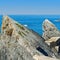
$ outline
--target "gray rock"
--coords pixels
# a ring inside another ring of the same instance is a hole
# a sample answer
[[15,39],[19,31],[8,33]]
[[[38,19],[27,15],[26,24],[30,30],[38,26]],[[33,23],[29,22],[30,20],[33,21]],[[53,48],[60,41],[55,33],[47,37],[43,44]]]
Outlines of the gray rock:
[[26,49],[27,48],[25,48],[18,43],[15,39],[15,38],[4,35],[1,35],[0,46],[0,60],[34,60],[32,56]]
[[43,34],[43,38],[46,40],[50,39],[52,37],[59,37],[60,35],[60,33],[56,26],[51,22],[47,19],[45,19],[45,21],[43,23],[43,32],[44,30]]
[[[26,28],[22,25],[18,23],[12,19],[7,16],[4,17],[3,18],[2,29],[1,33],[11,37],[12,37],[16,38],[14,39],[17,40],[20,45],[26,48],[29,53],[30,51],[30,53],[32,56],[36,54],[38,55],[42,54],[36,50],[36,48],[38,45],[39,44],[35,42],[39,42],[38,41],[35,35],[34,37],[34,34],[33,34]],[[12,33],[11,31],[12,29]],[[8,26],[7,27],[7,25],[8,25]],[[8,28],[9,28],[9,29],[8,30]],[[13,39],[12,38],[12,40],[13,40]]]
[[[6,16],[4,17],[3,18],[2,29],[2,33],[9,36],[11,35],[17,39],[18,43],[27,49],[27,51],[31,53],[31,55],[39,54],[37,55],[42,54],[36,50],[37,46],[38,48],[39,46],[47,52],[49,56],[52,56],[53,54],[51,50],[48,45],[47,45],[42,37],[35,32],[30,30],[27,28],[26,28],[22,25],[18,23],[10,18]],[[11,28],[13,30],[12,34],[10,34]],[[8,25],[8,26],[7,27],[7,25]],[[8,30],[8,28],[9,28],[9,29]]]
[[[52,56],[57,57],[57,54],[53,51],[51,50],[49,46],[45,43],[45,39],[40,36],[40,35],[33,31],[25,27],[12,19],[7,16],[4,16],[3,19],[1,31],[2,35],[1,36],[0,44],[1,48],[0,49],[0,53],[3,54],[3,58],[0,59],[6,58],[5,57],[5,56],[8,58],[6,59],[8,60],[11,58],[14,60],[14,59],[18,60],[16,59],[21,60],[19,59],[24,60],[33,60],[33,58],[35,55],[38,56],[44,55],[42,53],[35,49],[38,47],[40,47],[49,55],[47,56],[54,57]],[[10,57],[9,59],[9,56],[8,57],[5,55],[8,54],[6,55],[10,55]],[[20,55],[18,57],[18,54],[22,54]],[[27,57],[28,54],[28,59]],[[4,46],[4,50],[3,48]],[[6,54],[5,53],[6,52]]]

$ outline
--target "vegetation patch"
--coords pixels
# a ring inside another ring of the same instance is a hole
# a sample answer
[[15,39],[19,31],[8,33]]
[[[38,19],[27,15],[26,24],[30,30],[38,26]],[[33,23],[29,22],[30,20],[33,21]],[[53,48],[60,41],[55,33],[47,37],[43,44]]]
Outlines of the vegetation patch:
[[23,30],[25,30],[25,28],[17,23],[15,23],[17,26]]
[[23,33],[19,31],[18,34],[22,36],[23,37],[25,37],[21,34]]
[[22,34],[25,34],[23,35],[27,36],[23,31]]
[[26,33],[29,33],[27,30]]

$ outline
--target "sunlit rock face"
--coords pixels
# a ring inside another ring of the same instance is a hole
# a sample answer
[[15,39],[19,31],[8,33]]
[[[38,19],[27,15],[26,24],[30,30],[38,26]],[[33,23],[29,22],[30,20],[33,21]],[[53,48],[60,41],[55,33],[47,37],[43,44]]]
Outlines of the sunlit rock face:
[[40,41],[38,40],[37,40],[36,36],[33,35],[30,31],[31,30],[29,30],[22,25],[18,23],[12,19],[7,16],[4,16],[3,18],[2,29],[2,33],[8,36],[13,37],[18,41],[18,43],[26,48],[28,52],[30,52],[32,55],[37,54],[39,55],[40,54],[36,49],[36,47],[40,44],[35,42],[37,41],[38,42]]
[[56,45],[58,45],[57,40],[59,43],[58,39],[59,41],[60,37],[51,37],[50,39],[45,41],[51,48],[52,49],[56,52],[58,52],[59,48],[60,47]]
[[19,44],[17,40],[13,37],[10,37],[6,35],[1,35],[0,44],[0,60],[34,60],[32,56],[26,49],[27,48],[25,48]]
[[[37,60],[59,60],[59,59],[47,57],[48,56],[35,56],[37,55],[33,56],[33,58],[34,58]],[[37,57],[38,58],[36,58],[36,57]]]
[[7,16],[3,16],[2,27],[1,33],[2,32],[4,34],[8,35],[9,36],[13,36],[17,34],[16,32],[16,28],[12,20],[12,19]]
[[44,39],[47,40],[51,38],[52,37],[56,37],[60,36],[60,32],[59,31],[54,24],[47,19],[45,19],[45,21],[43,23],[43,32],[44,30],[43,35]]
[[[2,34],[0,39],[2,39],[0,41],[1,45],[0,43],[1,49],[0,50],[3,50],[1,51],[0,51],[2,55],[3,53],[4,55],[3,56],[1,55],[2,58],[0,58],[0,60],[4,60],[3,59],[8,60],[12,60],[10,59],[15,60],[34,60],[33,56],[35,55],[39,56],[37,55],[41,56],[39,55],[43,55],[43,54],[37,51],[36,48],[36,47],[40,44],[35,42],[39,42],[39,39],[38,41],[36,36],[34,36],[34,35],[30,30],[26,28],[22,25],[18,23],[12,19],[7,16],[4,16],[3,18],[1,32]],[[42,39],[42,38],[41,37],[41,39]]]
[[[2,27],[1,28],[0,43],[0,60],[42,60],[40,59],[42,55],[43,56],[46,57],[41,53],[43,52],[39,52],[36,48],[40,47],[41,48],[47,53],[49,57],[55,57],[56,59],[57,56],[54,51],[53,52],[50,48],[50,46],[49,46],[45,43],[45,39],[43,38],[38,34],[32,30],[31,30],[20,24],[14,20],[7,16],[3,16]],[[45,58],[43,59],[47,59],[49,58]]]

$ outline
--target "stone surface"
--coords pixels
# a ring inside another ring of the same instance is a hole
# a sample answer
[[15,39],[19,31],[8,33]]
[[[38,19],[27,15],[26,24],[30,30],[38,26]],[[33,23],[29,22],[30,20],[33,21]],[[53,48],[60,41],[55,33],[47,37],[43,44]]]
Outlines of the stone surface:
[[56,42],[60,37],[51,37],[51,38],[45,41],[49,46],[51,42]]
[[[37,55],[33,56],[34,59],[39,60],[59,60],[59,59],[47,57],[48,56],[35,56]],[[36,57],[37,57],[37,58],[36,59]]]
[[56,26],[51,22],[47,19],[45,19],[45,21],[43,23],[43,32],[44,30],[43,34],[43,38],[46,40],[50,39],[52,37],[59,37],[60,35],[60,33]]
[[1,35],[0,46],[0,60],[34,60],[32,56],[26,49],[27,48],[25,48],[18,43],[15,38],[4,35]]
[[[36,33],[26,28],[22,25],[18,23],[12,19],[7,16],[5,16],[3,17],[3,23],[2,23],[2,33],[9,36],[11,35],[16,38],[17,41],[19,42],[20,45],[24,46],[28,50],[28,52],[30,52],[33,55],[36,53],[36,54],[40,54],[40,52],[37,51],[36,48],[40,46],[43,49],[48,53],[49,52],[49,56],[52,56],[53,55],[52,52],[49,47],[44,41],[44,39],[40,36],[38,34],[36,35]],[[10,34],[11,29],[13,30],[12,34]],[[45,44],[43,45],[43,43]],[[34,50],[36,50],[35,52]],[[42,47],[42,46],[44,46]],[[46,48],[48,48],[46,49]],[[9,29],[8,28],[9,28]],[[10,35],[9,35],[10,34]],[[48,50],[49,49],[49,50]]]
[[40,47],[41,48],[48,54],[48,56],[52,57],[56,57],[57,58],[58,57],[57,53],[56,53],[52,50],[50,49],[49,45],[45,43],[45,39],[43,38],[38,34],[32,30],[29,29],[20,24],[9,17],[8,16],[4,16],[3,18],[1,30],[0,41],[0,60],[35,60],[39,59],[40,60],[40,58],[36,56],[44,56],[41,51],[40,53],[36,48]]
[[60,37],[51,37],[49,40],[45,41],[47,44],[51,46],[52,49],[53,47],[55,51],[58,52],[58,46],[55,45],[57,45],[56,40],[57,42]]
[[[32,56],[36,54],[40,55],[40,52],[37,51],[35,47],[36,46],[37,48],[38,44],[39,43],[36,43],[37,38],[26,28],[22,25],[18,23],[12,19],[7,16],[4,16],[3,18],[2,29],[1,33],[2,33],[8,36],[16,38],[14,39],[17,40],[20,45],[26,48],[28,52],[30,52]],[[12,34],[11,32],[12,29]],[[36,40],[35,41],[35,39],[36,39]],[[37,40],[37,42],[38,42],[38,41]]]

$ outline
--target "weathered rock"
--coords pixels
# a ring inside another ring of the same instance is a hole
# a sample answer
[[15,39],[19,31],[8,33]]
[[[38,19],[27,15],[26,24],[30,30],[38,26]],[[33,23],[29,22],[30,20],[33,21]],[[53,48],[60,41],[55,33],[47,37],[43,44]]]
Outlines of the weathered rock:
[[39,60],[59,60],[59,59],[47,57],[48,56],[35,56],[37,55],[33,56],[34,59]]
[[60,37],[54,37],[50,38],[50,39],[45,41],[54,51],[58,53],[58,49],[59,45],[58,47],[56,42]]
[[[35,36],[26,28],[23,25],[20,24],[10,18],[8,16],[3,17],[3,23],[2,23],[2,33],[8,36],[7,36],[14,37],[16,41],[16,39],[21,46],[25,47],[29,53],[30,52],[32,56],[36,54],[38,55],[42,54],[36,50],[35,46],[38,46],[38,43],[36,43],[36,41],[34,39],[36,39]],[[11,32],[11,29],[13,29],[12,34],[9,33]],[[5,26],[5,29],[4,29]],[[8,31],[6,32],[6,31]],[[33,35],[31,36],[31,35]],[[8,25],[8,26],[7,25]],[[8,33],[7,33],[8,32]],[[10,34],[10,35],[9,34]]]
[[[55,53],[50,49],[50,47],[45,43],[44,39],[39,35],[36,32],[32,31],[24,27],[24,26],[11,19],[11,18],[8,17],[8,16],[3,17],[3,23],[2,23],[2,33],[8,36],[12,36],[12,37],[15,37],[19,44],[21,45],[27,49],[27,51],[31,53],[32,56],[34,56],[36,53],[37,55],[43,55],[35,49],[38,47],[42,48],[48,54],[48,56],[50,56],[53,57]],[[13,30],[12,35],[10,33],[9,31],[10,31],[11,28]],[[6,31],[8,31],[6,32]],[[7,32],[9,32],[7,33]],[[10,35],[9,34],[10,34]]]
[[54,24],[47,19],[43,22],[43,32],[44,30],[43,34],[43,38],[46,40],[50,39],[52,37],[59,37],[60,36],[60,32],[59,31]]
[[10,37],[5,35],[1,35],[0,46],[0,60],[34,60],[32,56],[26,49],[27,48],[25,48],[18,43],[14,37]]
[[56,42],[60,37],[51,37],[51,38],[45,41],[49,46],[51,42]]
[[[45,39],[41,37],[39,34],[37,34],[37,33],[25,27],[22,25],[18,23],[17,22],[7,16],[5,16],[3,17],[2,28],[1,30],[2,35],[6,35],[5,38],[3,36],[1,36],[1,41],[0,42],[1,43],[0,45],[1,45],[1,48],[3,48],[3,46],[6,47],[3,50],[6,48],[8,50],[8,53],[7,54],[10,54],[11,53],[12,56],[13,56],[12,59],[15,59],[15,57],[14,56],[18,53],[18,51],[21,50],[18,48],[18,45],[20,47],[23,48],[21,49],[23,51],[25,52],[24,50],[26,49],[26,51],[27,53],[26,54],[30,54],[27,60],[29,60],[29,57],[33,56],[32,57],[36,55],[39,56],[44,55],[40,52],[38,50],[35,49],[39,47],[41,48],[48,54],[48,56],[50,56],[50,57],[55,57],[56,56],[56,57],[59,56],[57,55],[58,54],[53,51],[53,50],[50,49],[50,47],[45,43]],[[14,49],[17,49],[17,51],[14,50]],[[23,60],[25,59],[26,60],[25,58],[26,58],[27,56],[25,57]],[[14,54],[12,54],[13,52],[15,52]],[[17,46],[16,48],[14,47]],[[30,59],[31,60],[34,58]],[[4,44],[2,45],[2,44]],[[11,50],[13,50],[11,51]],[[16,54],[14,55],[14,54]],[[23,55],[24,56],[24,54]],[[7,37],[6,36],[7,36]],[[21,46],[22,46],[22,47]],[[1,49],[0,50],[1,50]],[[23,49],[23,50],[22,49]],[[1,51],[0,51],[1,52]],[[21,52],[20,52],[21,53]],[[2,53],[1,53],[2,54]],[[17,57],[16,57],[17,58]]]

